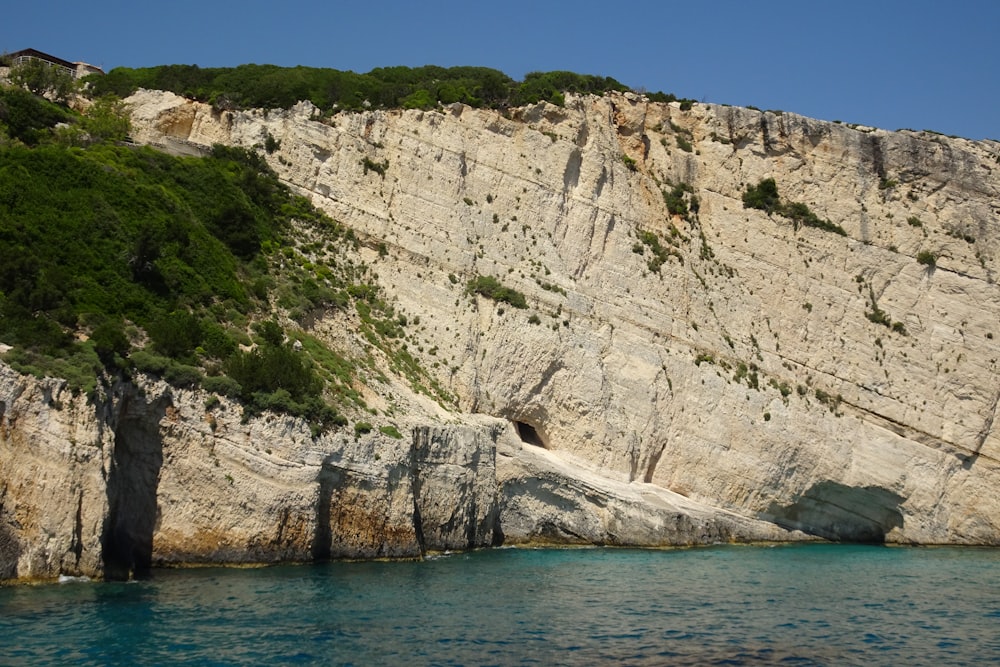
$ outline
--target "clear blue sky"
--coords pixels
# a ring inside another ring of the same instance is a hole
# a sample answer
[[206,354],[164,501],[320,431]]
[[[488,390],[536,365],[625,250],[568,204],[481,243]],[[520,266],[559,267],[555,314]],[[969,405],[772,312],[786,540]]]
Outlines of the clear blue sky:
[[35,48],[69,60],[83,60],[106,68],[185,63],[206,67],[258,63],[326,67],[364,72],[379,66],[464,65],[494,67],[519,80],[526,72],[562,69],[613,77],[629,86],[707,101],[790,111],[822,119],[868,124],[887,129],[927,129],[979,139],[1000,137],[1000,0],[845,0],[823,3],[808,0],[675,2],[669,0],[624,2],[581,0],[573,2],[459,2],[452,0],[398,1],[216,0],[149,2],[95,0],[91,2],[9,2],[2,12],[0,51]]

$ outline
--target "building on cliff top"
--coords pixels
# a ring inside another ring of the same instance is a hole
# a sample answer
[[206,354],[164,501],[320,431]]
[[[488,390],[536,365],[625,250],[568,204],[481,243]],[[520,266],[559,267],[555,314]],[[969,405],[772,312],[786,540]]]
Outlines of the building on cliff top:
[[54,67],[61,67],[75,78],[79,78],[93,73],[104,74],[104,70],[99,67],[82,62],[71,62],[34,49],[26,49],[7,54],[6,58],[12,67],[34,60],[40,61]]

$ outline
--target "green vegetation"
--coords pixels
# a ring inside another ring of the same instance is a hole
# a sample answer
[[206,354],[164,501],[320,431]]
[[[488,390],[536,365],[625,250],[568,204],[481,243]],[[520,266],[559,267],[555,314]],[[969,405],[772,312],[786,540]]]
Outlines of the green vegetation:
[[815,391],[815,397],[820,403],[828,407],[830,411],[835,413],[843,400],[843,396],[839,395],[834,396],[818,388]]
[[559,105],[565,104],[565,92],[599,94],[609,91],[624,91],[628,88],[612,78],[564,72],[531,72],[519,83],[498,70],[480,67],[391,67],[374,69],[365,74],[322,68],[246,64],[233,68],[200,68],[195,65],[169,65],[147,68],[116,68],[104,75],[86,78],[91,94],[98,96],[109,94],[125,97],[140,88],[166,90],[211,104],[221,110],[244,108],[288,108],[300,101],[309,100],[325,114],[341,110],[357,110],[368,107],[383,108],[431,108],[437,105],[459,102],[475,107],[503,108],[546,101]]
[[919,263],[933,269],[936,265],[937,257],[932,251],[924,250],[918,253],[916,258]]
[[889,328],[893,331],[902,335],[908,335],[905,326],[902,322],[895,321],[895,323],[888,314],[878,306],[875,294],[873,288],[869,284],[869,295],[871,310],[865,313],[867,319],[872,322]]
[[651,252],[652,257],[646,262],[650,272],[659,273],[662,266],[671,255],[677,257],[679,261],[683,262],[683,258],[679,251],[670,247],[666,247],[660,242],[660,238],[653,232],[646,230],[638,231],[640,243],[633,246],[633,251],[637,254],[644,254],[645,248],[648,248]]
[[372,171],[384,177],[389,165],[388,161],[376,162],[367,157],[362,160],[363,169],[365,174]]
[[396,426],[392,425],[384,425],[379,428],[380,433],[386,435],[395,439],[403,439],[403,436]]
[[699,366],[703,363],[714,364],[715,360],[714,356],[710,353],[699,353],[695,359],[695,364]]
[[748,387],[755,390],[759,389],[759,378],[758,373],[759,369],[756,364],[752,363],[748,365],[740,361],[734,374],[734,381],[739,382],[746,382]]
[[[173,157],[151,149],[113,144],[128,131],[119,99],[102,98],[83,116],[19,89],[0,88],[0,340],[13,348],[3,357],[18,372],[65,378],[72,390],[90,393],[137,372],[157,375],[178,387],[196,387],[241,401],[246,417],[269,409],[308,419],[315,433],[347,423],[338,410],[346,406],[366,407],[356,388],[364,372],[377,372],[373,355],[384,354],[390,365],[415,387],[440,401],[450,400],[409,351],[404,340],[407,319],[384,301],[369,268],[356,259],[359,242],[351,232],[313,208],[304,198],[292,195],[256,152],[217,146],[205,158]],[[294,325],[305,326],[325,309],[347,310],[352,303],[360,321],[359,331],[370,344],[360,362],[348,360]]]
[[822,219],[812,212],[806,204],[798,202],[781,201],[774,178],[767,178],[760,181],[756,186],[750,185],[744,193],[743,198],[744,207],[763,210],[769,214],[776,213],[793,221],[793,228],[797,231],[800,225],[816,228],[843,236],[847,235],[845,230],[840,226],[828,220]]
[[521,309],[527,308],[527,303],[524,294],[513,289],[505,287],[494,277],[490,276],[478,276],[467,284],[467,292],[481,295],[494,301],[506,303],[516,308]]
[[[664,200],[670,214],[675,215],[686,216],[689,211],[689,207],[685,197],[685,193],[692,193],[693,189],[687,183],[679,183],[673,187],[671,191],[663,191]],[[696,202],[697,198],[692,198]]]
[[52,103],[22,88],[0,88],[0,136],[20,142],[29,146],[37,145],[42,139],[54,139],[52,127],[60,123],[70,122],[74,116],[68,109]]
[[697,213],[701,205],[694,193],[694,189],[686,183],[678,183],[669,191],[663,190],[663,200],[667,207],[667,211],[672,215],[678,215],[685,218],[691,213]]
[[771,178],[762,179],[756,186],[752,185],[748,186],[742,197],[745,208],[752,208],[762,210],[768,213],[779,212],[781,204],[775,180]]
[[12,68],[8,78],[14,86],[25,89],[35,95],[40,96],[44,94],[51,95],[57,102],[65,102],[77,88],[77,83],[71,73],[62,67],[55,67],[37,59],[33,58]]
[[[693,152],[694,149],[692,144],[693,136],[691,131],[670,121],[669,125],[671,129],[675,134],[675,142],[678,148],[686,152]],[[684,106],[682,102],[682,110],[686,110]]]

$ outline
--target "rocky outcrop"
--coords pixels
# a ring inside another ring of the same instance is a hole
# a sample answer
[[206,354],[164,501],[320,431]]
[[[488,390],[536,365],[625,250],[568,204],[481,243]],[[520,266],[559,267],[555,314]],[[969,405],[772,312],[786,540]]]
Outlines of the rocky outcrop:
[[555,453],[509,437],[499,448],[498,468],[500,475],[499,523],[505,544],[560,544],[665,547],[737,542],[797,541],[809,538],[805,534],[707,506],[653,484],[612,480],[578,462],[569,461]]
[[[513,427],[503,420],[469,416],[464,423],[410,425],[408,437],[332,434],[314,438],[304,422],[274,414],[244,422],[239,407],[224,401],[207,409],[203,393],[180,390],[144,377],[103,388],[90,397],[69,394],[62,381],[21,377],[0,364],[4,390],[0,413],[0,575],[5,579],[43,579],[66,575],[121,579],[148,574],[152,567],[204,563],[261,563],[341,558],[419,558],[427,552],[474,548],[574,534],[574,542],[654,544],[793,537],[760,522],[757,531],[707,531],[674,507],[670,526],[648,525],[641,506],[629,507],[638,492],[605,489],[595,474],[589,484],[525,455]],[[544,484],[576,509],[562,514],[553,506],[538,514],[539,496],[526,493],[517,485],[544,477]],[[595,518],[609,503],[615,509],[610,521]],[[614,527],[631,516],[637,525]],[[498,467],[498,442],[505,453]]]
[[[304,426],[278,416],[241,423],[235,405],[206,412],[203,398],[152,384],[91,403],[79,398],[46,402],[59,386],[4,375],[0,554],[17,553],[16,576],[102,569],[112,553],[123,564],[418,555],[425,550],[540,541],[644,545],[816,537],[904,543],[1000,544],[1000,443],[997,432],[1000,291],[995,282],[1000,241],[1000,144],[908,131],[893,132],[718,105],[655,104],[638,95],[568,96],[565,108],[544,104],[500,113],[457,105],[437,110],[323,114],[306,102],[288,111],[219,112],[168,93],[142,91],[131,98],[137,140],[196,151],[215,142],[260,148],[280,177],[363,238],[362,253],[399,309],[420,318],[427,366],[459,402],[450,414],[415,400],[407,403],[405,437],[329,435],[313,441]],[[773,177],[783,201],[805,205],[825,227],[743,206],[746,187]],[[524,311],[471,294],[464,288],[475,276],[491,276],[527,297]],[[148,511],[155,498],[128,484],[157,480],[151,547]],[[28,509],[58,499],[60,510]],[[42,446],[27,433],[46,433]]]

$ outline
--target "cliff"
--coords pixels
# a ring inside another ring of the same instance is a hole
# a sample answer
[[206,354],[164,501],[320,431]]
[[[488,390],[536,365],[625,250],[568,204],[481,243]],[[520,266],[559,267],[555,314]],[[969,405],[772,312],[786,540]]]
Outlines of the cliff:
[[[272,416],[242,422],[236,405],[205,409],[205,397],[148,379],[116,387],[95,400],[62,395],[59,381],[38,381],[5,371],[0,399],[0,577],[134,571],[159,563],[300,560],[327,557],[417,556],[428,550],[537,542],[657,545],[818,537],[898,543],[1000,544],[1000,451],[993,424],[1000,393],[997,380],[999,144],[822,122],[795,115],[711,105],[654,104],[637,95],[568,96],[565,107],[542,104],[501,113],[456,105],[437,111],[371,111],[322,117],[308,102],[287,111],[222,112],[163,92],[142,91],[131,98],[137,140],[191,153],[214,142],[260,148],[282,179],[363,238],[359,254],[375,268],[384,291],[419,324],[419,356],[457,403],[437,406],[399,378],[367,389],[400,415],[402,440],[376,432],[312,437],[304,424]],[[317,319],[312,330],[345,350],[365,346],[342,315]],[[470,292],[466,285],[482,275],[526,296],[526,309]],[[744,206],[744,192],[772,177],[783,204],[769,211]]]

